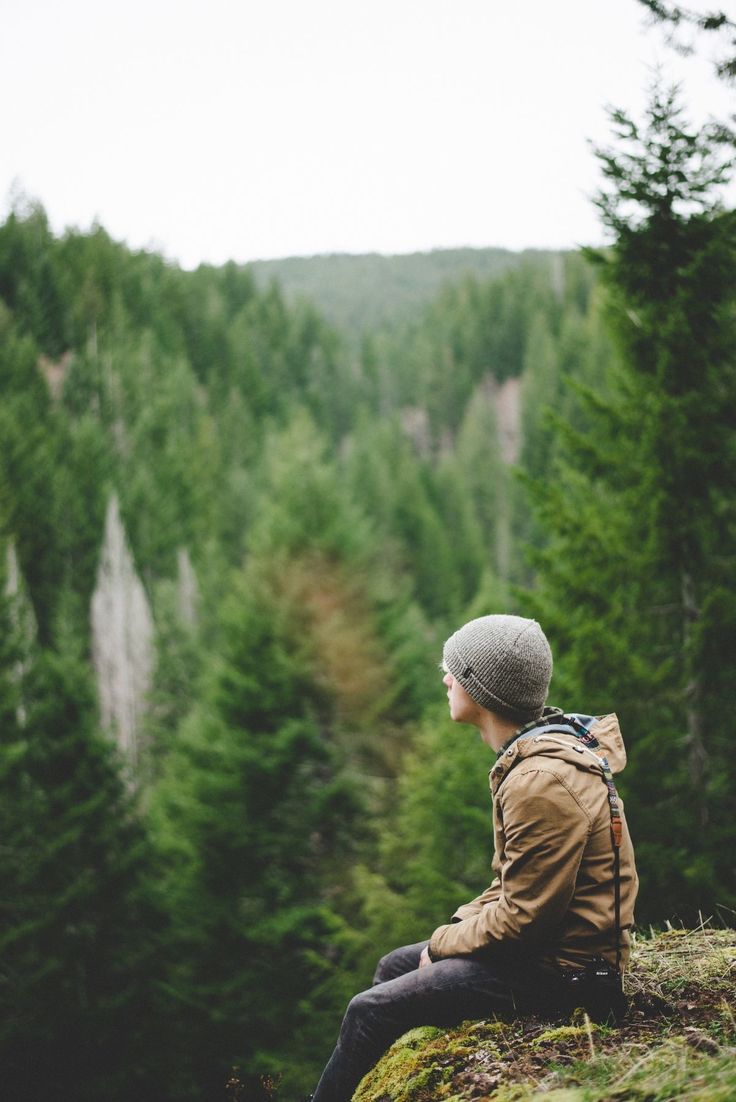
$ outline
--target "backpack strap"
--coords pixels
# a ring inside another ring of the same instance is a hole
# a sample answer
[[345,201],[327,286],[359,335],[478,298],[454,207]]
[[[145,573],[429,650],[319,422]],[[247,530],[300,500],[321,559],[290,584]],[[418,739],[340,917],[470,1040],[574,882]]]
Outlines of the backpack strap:
[[[618,795],[610,766],[606,756],[602,754],[598,755],[602,770],[602,774],[608,790],[608,799],[611,822],[611,835],[613,850],[614,874],[614,915],[616,946],[616,970],[620,972],[621,952],[621,924],[620,919],[621,897],[620,872],[620,851],[623,834],[623,826]],[[602,748],[590,730],[577,715],[569,715],[569,719],[577,737],[585,746],[594,751]]]

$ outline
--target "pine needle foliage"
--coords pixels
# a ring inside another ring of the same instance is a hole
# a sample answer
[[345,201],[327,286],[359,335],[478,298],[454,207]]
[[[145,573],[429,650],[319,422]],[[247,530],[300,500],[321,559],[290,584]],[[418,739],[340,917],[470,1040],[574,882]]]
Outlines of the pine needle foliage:
[[643,875],[640,915],[653,914],[665,901],[671,912],[692,918],[694,901],[706,908],[733,905],[734,891],[725,854],[734,839],[727,794],[733,783],[729,714],[734,705],[736,609],[729,580],[736,565],[733,539],[736,521],[736,453],[731,420],[736,397],[734,289],[736,282],[736,218],[720,207],[719,192],[732,162],[719,127],[694,132],[684,124],[677,92],[654,87],[643,127],[616,110],[612,117],[619,144],[599,152],[607,185],[597,204],[615,240],[611,250],[594,257],[609,294],[609,314],[622,359],[607,407],[581,392],[586,416],[575,426],[557,426],[559,453],[553,485],[538,483],[533,493],[548,543],[537,559],[540,587],[533,599],[557,646],[558,690],[567,705],[620,713],[630,752],[630,770],[622,779]]
[[[157,948],[164,924],[150,889],[151,853],[144,830],[133,814],[131,795],[123,787],[112,747],[94,728],[89,672],[72,656],[36,651],[20,686],[17,662],[5,647],[0,668],[0,689],[5,706],[0,758],[0,783],[2,787],[0,867],[3,889],[0,905],[0,1057],[5,1091],[18,1102],[76,1099],[90,1102],[103,1096],[114,1102],[130,1097],[132,1089],[141,1100],[158,1098],[165,1075],[167,1049],[159,999],[161,992]],[[5,619],[2,637],[13,640],[13,625]],[[23,710],[17,708],[22,691]]]

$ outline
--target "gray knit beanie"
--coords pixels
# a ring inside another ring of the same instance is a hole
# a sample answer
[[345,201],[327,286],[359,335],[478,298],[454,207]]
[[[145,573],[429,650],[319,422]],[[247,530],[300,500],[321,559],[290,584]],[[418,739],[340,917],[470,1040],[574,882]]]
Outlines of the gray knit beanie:
[[443,655],[445,666],[476,703],[493,712],[521,723],[538,718],[541,714],[546,700],[552,672],[552,654],[547,640],[537,621],[512,615],[488,615],[470,621],[453,634],[444,644]]

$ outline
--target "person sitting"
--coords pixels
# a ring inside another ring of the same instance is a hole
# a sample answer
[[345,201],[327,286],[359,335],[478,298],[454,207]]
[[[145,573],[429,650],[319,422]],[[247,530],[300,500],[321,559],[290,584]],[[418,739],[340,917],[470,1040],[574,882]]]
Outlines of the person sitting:
[[490,775],[494,830],[493,882],[478,897],[460,907],[425,940],[393,950],[379,961],[372,987],[350,1000],[336,1045],[313,1096],[314,1102],[349,1102],[362,1078],[398,1036],[418,1025],[449,1026],[494,1015],[561,1014],[582,1004],[596,1020],[619,1019],[625,1010],[620,975],[626,964],[638,882],[628,826],[611,775],[625,765],[625,752],[616,715],[596,717],[545,707],[552,671],[552,655],[545,634],[535,620],[497,613],[472,620],[449,637],[443,647],[443,671],[451,719],[477,727],[483,743],[497,754]]

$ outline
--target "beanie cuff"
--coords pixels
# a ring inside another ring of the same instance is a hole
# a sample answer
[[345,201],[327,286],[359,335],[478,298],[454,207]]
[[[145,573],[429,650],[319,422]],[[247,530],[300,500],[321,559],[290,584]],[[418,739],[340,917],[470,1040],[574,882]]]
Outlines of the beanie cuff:
[[525,723],[541,717],[544,706],[544,701],[538,706],[523,708],[510,704],[497,696],[481,682],[457,650],[452,654],[447,647],[444,656],[445,664],[452,675],[462,686],[474,701],[482,707],[505,718]]
[[[535,693],[530,683],[526,687],[529,693],[528,698],[524,701],[522,692],[518,694],[522,697],[512,703],[498,695],[488,684],[487,670],[476,671],[473,667],[473,662],[464,656],[458,645],[458,636],[466,629],[461,629],[445,641],[443,657],[447,668],[475,702],[489,711],[520,724],[528,723],[532,720],[538,720],[543,711],[549,686],[549,671],[544,679],[544,684],[534,685]],[[485,682],[481,676],[485,672],[486,676]],[[521,685],[517,684],[515,689],[521,689]]]

